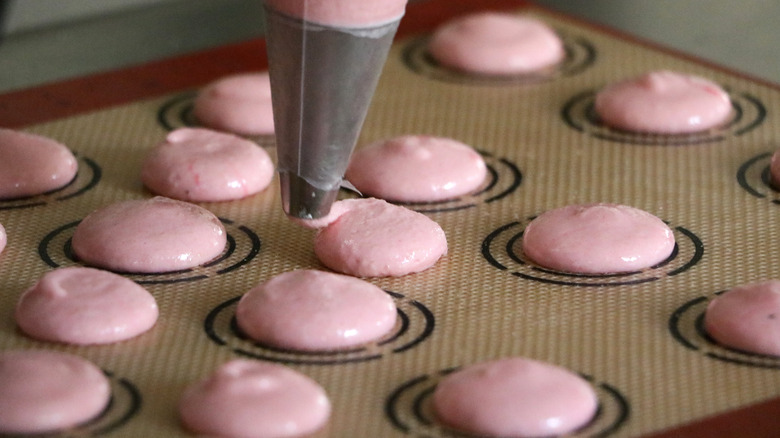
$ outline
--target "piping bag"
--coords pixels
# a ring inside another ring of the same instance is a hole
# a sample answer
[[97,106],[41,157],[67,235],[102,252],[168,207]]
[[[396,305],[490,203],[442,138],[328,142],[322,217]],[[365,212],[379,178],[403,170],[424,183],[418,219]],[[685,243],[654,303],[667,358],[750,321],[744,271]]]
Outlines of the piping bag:
[[343,177],[356,143],[405,6],[407,0],[268,0],[264,3],[266,18],[266,35],[279,171],[283,209],[288,216],[301,219],[316,219],[327,215],[343,183]]

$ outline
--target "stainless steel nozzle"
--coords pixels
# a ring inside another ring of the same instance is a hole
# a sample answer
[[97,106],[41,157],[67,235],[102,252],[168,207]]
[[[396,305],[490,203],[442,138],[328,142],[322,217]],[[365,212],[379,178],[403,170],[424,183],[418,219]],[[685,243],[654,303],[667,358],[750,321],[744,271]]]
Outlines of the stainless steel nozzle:
[[357,140],[398,25],[398,21],[379,26],[355,29],[323,26],[281,14],[266,6],[267,42],[279,170],[282,187],[283,208],[288,215],[304,219],[315,219],[326,215],[335,199]]

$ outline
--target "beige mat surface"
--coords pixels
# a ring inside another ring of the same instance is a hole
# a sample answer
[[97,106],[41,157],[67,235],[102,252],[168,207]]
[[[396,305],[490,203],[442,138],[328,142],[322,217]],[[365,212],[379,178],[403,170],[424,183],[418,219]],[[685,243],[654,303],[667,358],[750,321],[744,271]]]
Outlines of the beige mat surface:
[[[33,341],[16,331],[12,312],[19,295],[48,269],[79,264],[68,250],[75,225],[91,210],[115,201],[151,197],[138,180],[144,152],[163,138],[167,129],[191,123],[192,93],[180,93],[25,128],[63,141],[79,156],[80,176],[64,190],[36,198],[0,202],[0,221],[8,232],[9,245],[0,256],[0,349],[43,348],[74,353],[93,361],[111,375],[115,402],[103,416],[74,435],[108,433],[112,436],[184,436],[177,422],[176,403],[183,388],[231,358],[244,357],[281,362],[316,379],[327,391],[333,403],[332,421],[318,436],[340,437],[453,436],[435,426],[429,407],[430,390],[447,370],[492,358],[520,356],[551,362],[585,375],[597,390],[602,408],[598,417],[577,436],[638,436],[780,395],[780,359],[754,356],[721,348],[705,338],[697,324],[706,304],[717,292],[742,283],[779,277],[780,194],[767,187],[764,174],[780,133],[778,89],[534,10],[530,12],[558,29],[570,51],[566,63],[549,77],[483,81],[442,71],[426,59],[424,36],[402,39],[392,50],[360,142],[413,133],[453,137],[482,151],[491,170],[491,179],[479,193],[448,203],[410,205],[440,223],[448,236],[449,254],[430,270],[405,277],[370,279],[396,297],[400,320],[391,338],[356,351],[314,354],[275,350],[241,339],[231,324],[237,298],[252,286],[282,272],[299,268],[322,268],[312,253],[312,232],[293,225],[282,215],[277,183],[258,195],[236,202],[201,204],[222,218],[234,244],[217,263],[185,272],[163,275],[128,275],[149,288],[162,311],[156,328],[136,339],[109,346],[74,347]],[[575,276],[536,269],[519,251],[523,228],[533,216],[568,203],[615,202],[642,208],[668,222],[675,232],[679,250],[663,266],[623,276]],[[648,137],[615,132],[600,126],[591,111],[593,92],[607,83],[654,69],[670,69],[709,77],[730,91],[736,117],[723,129],[694,136]],[[258,140],[273,153],[273,139]]]

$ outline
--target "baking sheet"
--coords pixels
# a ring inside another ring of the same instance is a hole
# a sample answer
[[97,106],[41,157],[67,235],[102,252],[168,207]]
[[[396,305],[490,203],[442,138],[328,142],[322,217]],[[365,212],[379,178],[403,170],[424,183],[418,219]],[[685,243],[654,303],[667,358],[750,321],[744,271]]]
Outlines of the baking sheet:
[[[775,247],[780,195],[767,186],[765,171],[780,128],[773,112],[780,99],[776,88],[534,8],[514,8],[515,13],[529,13],[552,25],[563,37],[569,54],[565,63],[549,76],[488,80],[454,74],[434,66],[424,52],[426,32],[404,36],[394,45],[361,137],[361,144],[404,133],[450,136],[478,148],[491,168],[491,180],[477,193],[452,202],[409,205],[440,223],[448,238],[449,254],[430,270],[404,277],[369,280],[391,293],[399,306],[399,322],[391,338],[355,351],[309,355],[252,344],[237,333],[231,321],[237,298],[251,287],[279,273],[298,268],[322,268],[311,251],[312,232],[290,224],[281,211],[277,182],[259,195],[235,202],[200,204],[221,217],[235,245],[216,263],[189,271],[163,275],[128,275],[152,291],[160,307],[160,320],[153,330],[135,339],[109,346],[76,347],[33,341],[20,334],[13,324],[13,307],[21,292],[50,268],[79,264],[68,250],[74,226],[93,209],[117,201],[150,197],[138,179],[142,157],[169,129],[195,123],[190,113],[194,88],[23,128],[65,142],[78,156],[81,170],[75,182],[61,191],[29,199],[0,202],[0,221],[9,233],[9,245],[0,256],[0,349],[41,348],[72,352],[95,362],[111,376],[115,402],[101,418],[74,434],[125,436],[185,436],[176,419],[176,403],[183,388],[231,358],[244,357],[285,363],[321,382],[335,407],[329,425],[316,436],[453,436],[434,425],[429,405],[430,390],[443,375],[460,366],[498,357],[523,356],[558,364],[586,376],[598,392],[601,414],[577,436],[640,436],[780,396],[780,359],[748,355],[718,347],[702,334],[699,320],[708,299],[732,286],[777,276],[778,251]],[[679,244],[674,258],[656,269],[620,276],[573,276],[534,268],[518,250],[523,228],[534,215],[569,203],[616,202],[647,210],[669,223]],[[672,137],[628,135],[603,128],[592,115],[592,93],[610,82],[658,68],[698,74],[718,82],[729,91],[735,106],[735,117],[724,129],[700,135]],[[261,138],[256,140],[273,154],[273,139]]]

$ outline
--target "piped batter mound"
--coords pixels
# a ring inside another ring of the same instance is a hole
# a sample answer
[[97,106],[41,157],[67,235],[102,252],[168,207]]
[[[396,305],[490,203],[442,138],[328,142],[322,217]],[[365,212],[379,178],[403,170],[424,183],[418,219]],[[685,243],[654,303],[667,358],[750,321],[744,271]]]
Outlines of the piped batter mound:
[[516,14],[492,12],[482,12],[461,17],[446,23],[435,30],[428,44],[428,52],[441,65],[457,70],[482,75],[514,75],[534,73],[551,67],[561,62],[565,55],[563,44],[559,36],[544,23],[536,19]]
[[362,28],[382,25],[401,19],[405,11],[407,0],[266,0],[266,4],[273,9],[286,15],[319,24],[333,27],[354,28]]
[[221,254],[226,244],[226,231],[219,219],[206,209],[189,203],[162,197],[156,197],[151,199],[123,201],[103,207],[89,214],[76,228],[72,238],[72,250],[79,260],[89,265],[114,271],[136,273],[161,273],[187,269],[206,263]]
[[158,319],[158,308],[154,297],[142,287],[134,282],[117,274],[92,268],[78,267],[65,267],[45,273],[38,282],[23,293],[17,304],[15,315],[16,323],[25,334],[40,340],[83,345],[112,343],[132,338],[152,328]]
[[330,351],[357,346],[379,339],[391,331],[395,324],[397,312],[394,302],[390,296],[381,289],[365,281],[353,277],[315,270],[299,270],[281,274],[253,288],[240,299],[236,312],[236,319],[241,330],[251,338],[264,344],[286,349],[302,351]]
[[44,194],[64,187],[74,179],[78,170],[78,163],[72,152],[64,145],[52,139],[38,135],[7,129],[0,128],[0,200],[13,199]]
[[780,191],[780,150],[773,152],[771,157],[770,164],[770,185],[776,190]]
[[0,352],[0,434],[32,434],[58,431],[74,427],[97,417],[110,402],[110,383],[100,368],[86,360],[72,354],[41,350],[10,350]]
[[667,259],[675,248],[675,240],[673,232],[662,220],[643,210],[618,204],[596,203],[598,204],[571,205],[545,212],[531,221],[525,229],[522,241],[523,252],[533,261],[543,267],[565,272],[588,274],[605,274],[631,272],[649,268]]
[[193,113],[198,121],[203,125],[216,130],[249,136],[270,135],[274,134],[274,126],[269,76],[267,72],[234,75],[222,78],[204,87],[196,97],[193,108]]
[[268,153],[253,142],[233,135],[205,129],[182,128],[167,134],[165,141],[153,148],[146,156],[142,165],[141,178],[145,186],[156,194],[185,201],[202,202],[226,201],[240,199],[262,191],[270,184],[274,175],[274,166]]
[[0,254],[4,250],[7,244],[7,233],[5,229],[1,223],[0,226]]
[[351,199],[336,202],[329,216],[316,222],[316,226],[322,226],[314,237],[314,251],[319,260],[327,267],[341,273],[361,277],[401,276],[422,271],[431,267],[447,252],[447,242],[444,232],[438,224],[423,214],[373,198]]
[[609,85],[597,93],[594,108],[601,121],[608,126],[622,130],[643,133],[668,134],[685,134],[705,131],[722,125],[728,121],[732,108],[730,97],[719,85],[705,78],[676,72],[662,70],[649,72],[642,75]]
[[472,365],[445,376],[438,384],[433,394],[432,403],[437,420],[448,427],[477,436],[502,437],[526,437],[559,436],[575,431],[588,423],[594,416],[598,407],[598,399],[591,385],[581,377],[563,368],[542,362],[521,358],[507,358]]
[[780,356],[780,280],[770,280],[736,287],[716,297],[708,304],[704,317],[704,324],[706,332],[716,341],[722,345],[746,352],[775,356]]
[[473,192],[483,183],[487,174],[487,169],[482,156],[469,146],[453,139],[419,135],[406,135],[371,144],[355,151],[345,176],[362,194],[387,200],[403,202],[433,202],[451,199]]
[[330,415],[331,405],[326,393],[314,380],[285,366],[258,361],[236,359],[222,365],[208,378],[187,388],[180,399],[179,410],[181,421],[186,428],[195,433],[209,436],[265,438],[297,437],[314,432],[326,424]]

